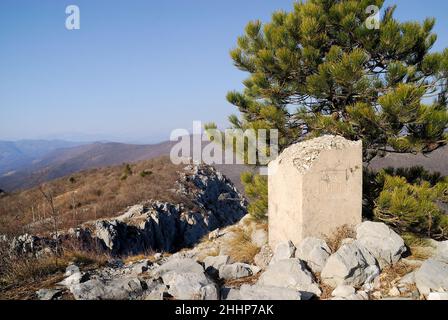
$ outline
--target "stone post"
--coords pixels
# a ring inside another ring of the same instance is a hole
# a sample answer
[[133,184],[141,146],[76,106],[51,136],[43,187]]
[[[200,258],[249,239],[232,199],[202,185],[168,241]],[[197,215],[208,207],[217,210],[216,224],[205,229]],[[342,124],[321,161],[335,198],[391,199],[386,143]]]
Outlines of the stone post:
[[362,222],[362,141],[350,141],[338,136],[331,136],[327,135],[293,145],[283,151],[277,159],[269,164],[268,188],[269,192],[269,244],[273,249],[280,242],[291,240],[296,247],[304,238],[312,236],[321,238],[332,233],[339,227],[346,224],[354,226]]

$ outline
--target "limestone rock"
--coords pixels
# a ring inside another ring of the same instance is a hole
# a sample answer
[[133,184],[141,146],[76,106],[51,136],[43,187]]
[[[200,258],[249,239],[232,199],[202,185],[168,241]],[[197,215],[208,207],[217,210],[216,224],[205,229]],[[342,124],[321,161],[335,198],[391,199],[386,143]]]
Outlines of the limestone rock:
[[87,281],[91,278],[90,277],[88,273],[77,272],[72,274],[59,283],[61,285],[68,287],[68,288],[74,285],[82,283]]
[[238,289],[224,287],[222,288],[221,289],[221,300],[230,300],[228,301],[235,300],[242,300],[240,292],[240,290]]
[[448,239],[447,241],[439,242],[438,241],[437,246],[435,254],[435,259],[448,263]]
[[263,229],[259,228],[256,228],[251,234],[251,242],[256,245],[256,246],[261,248],[263,246],[268,242],[268,236],[267,232]]
[[286,259],[273,263],[271,263],[265,272],[261,275],[257,284],[264,286],[268,286],[288,288],[298,291],[300,291],[304,299],[312,297],[313,295],[320,296],[321,292],[310,271],[307,270],[303,262],[298,259]]
[[432,292],[428,295],[427,300],[448,300],[448,293],[446,292],[440,293],[442,292]]
[[230,259],[230,257],[226,255],[221,255],[223,256],[209,256],[204,259],[204,264],[205,270],[209,273],[213,275],[217,275],[219,273],[219,269],[223,266],[229,263]]
[[273,257],[271,262],[276,262],[281,260],[293,258],[296,249],[294,245],[291,241],[286,241],[288,242],[282,242],[278,244],[275,248]]
[[367,280],[372,281],[375,274],[379,274],[379,270],[376,266],[376,260],[366,249],[356,242],[344,245],[335,253],[329,257],[325,266],[322,271],[321,276],[324,283],[334,287],[343,284],[355,286],[362,286]]
[[273,255],[273,253],[269,245],[266,245],[262,246],[259,253],[254,257],[254,264],[261,268],[264,269],[268,266],[272,259]]
[[259,272],[260,269],[257,267],[242,263],[233,263],[235,264],[222,265],[219,269],[219,277],[222,279],[226,280],[230,280],[242,278],[246,277],[251,276]]
[[254,285],[244,285],[240,287],[239,293],[242,300],[301,300],[301,292],[291,289],[278,287],[274,286]]
[[301,242],[297,248],[295,253],[295,257],[305,261],[307,265],[312,271],[316,273],[321,272],[327,260],[330,255],[331,251],[325,241],[320,239],[308,237]]
[[62,291],[57,289],[41,289],[36,292],[36,294],[38,299],[41,300],[54,300],[59,299],[62,295]]
[[163,276],[163,283],[169,287],[168,292],[171,295],[176,299],[181,300],[218,300],[218,290],[215,284],[203,274],[195,273],[180,273],[172,272]]
[[154,270],[152,274],[154,278],[162,277],[166,274],[171,272],[180,273],[193,273],[204,274],[204,268],[198,263],[194,259],[188,258],[170,258],[167,262],[163,264],[159,267]]
[[332,295],[332,296],[337,297],[347,297],[353,294],[355,294],[356,291],[354,287],[345,285],[339,285],[333,290]]
[[356,230],[358,243],[359,243],[369,250],[369,251],[378,261],[381,267],[397,263],[401,258],[402,254],[406,251],[406,247],[402,238],[385,224],[384,223],[367,221],[359,225]]
[[448,291],[448,264],[434,259],[427,259],[422,265],[415,273],[415,282],[419,292],[425,296],[428,296],[431,291]]

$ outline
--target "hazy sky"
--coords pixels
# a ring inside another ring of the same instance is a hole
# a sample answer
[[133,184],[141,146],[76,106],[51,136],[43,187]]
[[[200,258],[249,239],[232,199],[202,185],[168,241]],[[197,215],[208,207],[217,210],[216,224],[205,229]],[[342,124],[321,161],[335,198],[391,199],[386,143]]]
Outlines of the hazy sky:
[[[227,91],[241,88],[241,81],[247,76],[233,66],[229,54],[248,21],[259,18],[266,21],[275,9],[291,9],[293,1],[289,0],[125,0],[0,0],[0,139],[43,138],[59,138],[81,140],[98,140],[103,139],[142,142],[153,142],[167,140],[173,128],[191,128],[193,120],[214,121],[224,128],[228,125],[226,117],[237,110],[225,101]],[[401,20],[421,20],[430,15],[437,18],[436,31],[439,36],[436,49],[448,47],[448,2],[444,0],[388,0],[387,4],[398,3],[396,15]],[[65,27],[65,7],[71,4],[79,5],[81,13],[81,30],[68,31]]]

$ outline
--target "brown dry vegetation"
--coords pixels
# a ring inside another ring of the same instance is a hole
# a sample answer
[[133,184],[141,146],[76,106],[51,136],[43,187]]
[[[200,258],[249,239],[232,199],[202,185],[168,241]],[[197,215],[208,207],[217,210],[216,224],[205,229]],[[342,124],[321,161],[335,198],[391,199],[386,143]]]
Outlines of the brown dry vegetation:
[[254,257],[260,252],[260,248],[253,243],[252,242],[251,235],[249,231],[240,227],[235,227],[231,230],[235,235],[229,240],[228,245],[230,249],[229,254],[232,260],[247,263],[253,263]]
[[342,226],[336,229],[330,236],[326,236],[324,237],[326,242],[333,253],[337,251],[340,247],[343,240],[349,238],[355,238],[356,234],[354,230],[351,226],[345,225]]
[[50,205],[43,195],[42,190],[47,194],[51,194],[54,200],[55,209],[57,214],[58,228],[65,229],[78,225],[86,221],[115,216],[119,214],[128,206],[151,199],[174,202],[179,202],[178,198],[172,190],[175,186],[175,182],[178,178],[179,166],[174,165],[170,162],[168,156],[132,164],[109,167],[84,171],[43,184],[40,191],[39,187],[8,195],[0,198],[0,234],[40,233],[50,231],[51,223],[50,219],[51,215]]

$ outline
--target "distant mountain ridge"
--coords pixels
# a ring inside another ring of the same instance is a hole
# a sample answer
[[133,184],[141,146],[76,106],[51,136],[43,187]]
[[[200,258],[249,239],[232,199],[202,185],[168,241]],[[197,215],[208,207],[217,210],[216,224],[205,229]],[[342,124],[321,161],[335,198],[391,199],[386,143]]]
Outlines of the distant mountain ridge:
[[8,141],[4,141],[0,140],[0,175],[1,175],[10,171],[14,171],[30,165],[39,158],[44,156],[50,152],[58,149],[69,148],[81,145],[86,143],[75,142],[60,140],[30,140]]
[[[31,188],[41,183],[89,169],[118,165],[124,163],[133,163],[169,155],[171,148],[178,142],[172,141],[167,141],[151,145],[128,144],[111,142],[81,143],[62,141],[29,141],[15,142],[15,143],[0,141],[0,188],[8,192]],[[386,167],[407,167],[420,165],[431,171],[437,171],[444,175],[448,175],[448,145],[426,155],[396,154],[389,154],[382,158],[374,159],[369,166],[376,170]],[[252,169],[243,165],[225,165],[214,165],[219,170],[229,178],[241,191],[240,173]]]

